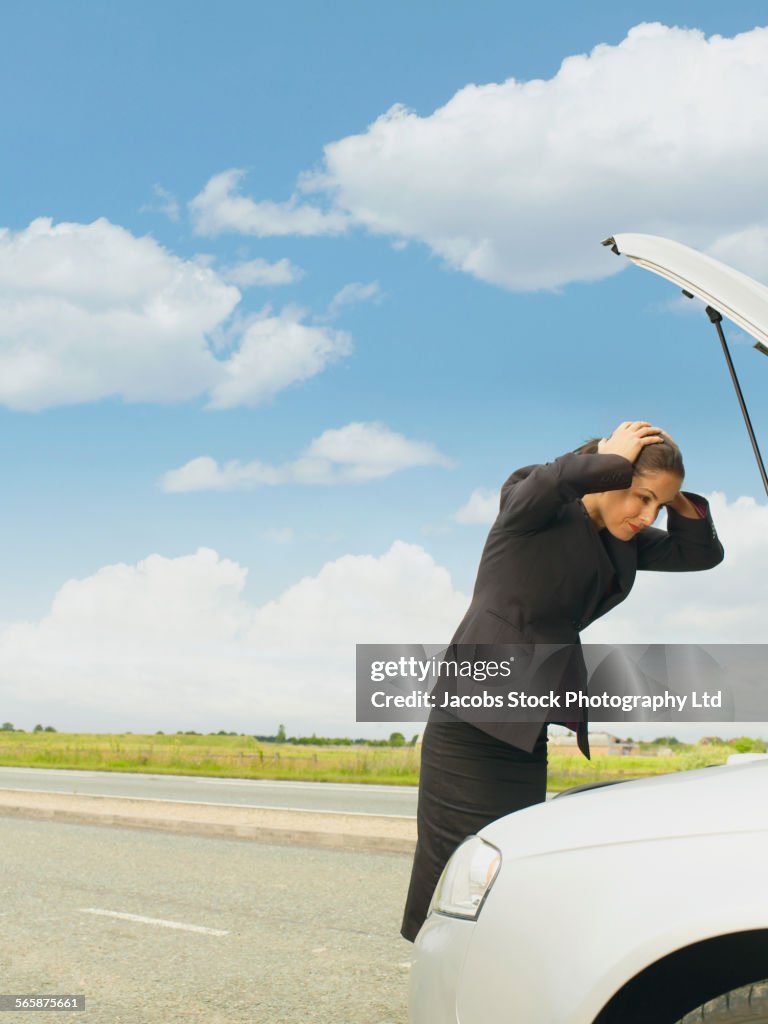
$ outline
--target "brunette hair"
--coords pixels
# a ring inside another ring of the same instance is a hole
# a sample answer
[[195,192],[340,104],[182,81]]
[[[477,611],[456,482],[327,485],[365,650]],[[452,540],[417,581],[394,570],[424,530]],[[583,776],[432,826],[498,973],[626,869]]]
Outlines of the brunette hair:
[[[662,431],[663,442],[645,445],[639,454],[633,465],[633,474],[637,475],[667,471],[672,473],[684,480],[685,470],[680,449],[670,436]],[[574,450],[574,454],[597,454],[600,438],[593,438]]]

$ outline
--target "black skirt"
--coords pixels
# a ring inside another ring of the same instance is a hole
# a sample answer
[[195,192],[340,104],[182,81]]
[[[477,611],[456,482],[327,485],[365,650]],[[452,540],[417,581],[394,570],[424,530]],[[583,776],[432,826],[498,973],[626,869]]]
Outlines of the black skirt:
[[547,745],[546,724],[542,729],[533,751],[529,753],[497,739],[464,720],[436,721],[430,718],[423,734],[417,816],[417,843],[401,931],[403,938],[413,942],[424,921],[436,885],[448,859],[463,840],[498,818],[546,799]]

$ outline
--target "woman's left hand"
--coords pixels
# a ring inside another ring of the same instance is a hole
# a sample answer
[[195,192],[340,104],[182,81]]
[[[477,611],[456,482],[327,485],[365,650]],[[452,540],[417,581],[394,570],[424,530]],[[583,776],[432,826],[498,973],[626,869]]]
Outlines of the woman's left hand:
[[701,517],[697,509],[691,502],[682,492],[678,492],[676,496],[671,501],[666,503],[666,507],[688,518],[699,519]]

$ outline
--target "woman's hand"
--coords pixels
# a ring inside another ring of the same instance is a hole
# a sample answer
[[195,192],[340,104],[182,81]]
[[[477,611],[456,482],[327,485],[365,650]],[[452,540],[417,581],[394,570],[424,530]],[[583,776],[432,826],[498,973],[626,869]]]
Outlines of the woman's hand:
[[678,492],[672,501],[666,503],[666,508],[675,511],[686,518],[698,519],[705,517],[706,513],[703,509],[700,510],[698,506],[692,503],[682,492]]
[[614,454],[623,456],[633,463],[646,445],[662,442],[664,438],[661,429],[643,421],[625,421],[617,427],[608,439],[602,438],[598,445],[598,454]]

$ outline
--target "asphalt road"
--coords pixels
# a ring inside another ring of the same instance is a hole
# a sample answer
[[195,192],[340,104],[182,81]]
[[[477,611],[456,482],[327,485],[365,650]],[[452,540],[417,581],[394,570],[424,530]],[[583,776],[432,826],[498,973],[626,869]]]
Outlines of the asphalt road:
[[0,789],[28,789],[62,793],[161,799],[246,806],[273,807],[416,817],[417,787],[259,780],[215,779],[197,777],[29,768],[0,767]]
[[[410,945],[398,936],[400,917],[410,869],[410,856],[266,845],[245,841],[0,817],[3,869],[0,878],[0,993],[86,994],[86,1013],[65,1014],[63,1021],[84,1020],[92,1024],[405,1024]],[[27,1023],[38,1016],[14,1011],[1,1014],[2,1024]]]

